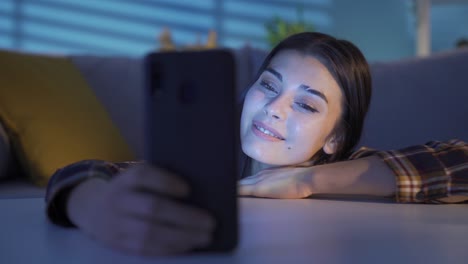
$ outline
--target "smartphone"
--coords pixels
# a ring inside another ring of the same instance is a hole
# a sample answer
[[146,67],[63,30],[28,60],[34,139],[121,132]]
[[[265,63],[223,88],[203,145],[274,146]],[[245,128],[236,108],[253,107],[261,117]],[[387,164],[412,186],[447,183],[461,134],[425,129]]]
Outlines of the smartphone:
[[164,168],[181,176],[191,187],[190,195],[184,202],[208,210],[217,220],[213,243],[201,251],[231,251],[235,249],[238,241],[238,216],[237,193],[239,138],[238,110],[236,102],[235,63],[232,53],[228,50],[216,49],[217,50],[152,53],[145,56],[146,129],[146,135],[148,144],[145,159],[152,164]]

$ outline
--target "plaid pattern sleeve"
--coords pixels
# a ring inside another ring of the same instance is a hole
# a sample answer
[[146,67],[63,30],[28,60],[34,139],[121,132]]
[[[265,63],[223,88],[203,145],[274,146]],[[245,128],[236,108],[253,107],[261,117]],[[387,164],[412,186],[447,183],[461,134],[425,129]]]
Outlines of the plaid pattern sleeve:
[[351,155],[350,159],[354,159],[374,155],[378,156],[392,169],[396,176],[397,187],[395,198],[397,202],[436,203],[444,203],[444,198],[459,196],[466,197],[465,202],[468,202],[468,143],[456,139],[445,142],[432,141],[422,145],[413,146],[398,150],[386,151],[379,151],[363,147]]
[[71,227],[74,226],[67,216],[65,205],[66,201],[71,190],[81,182],[92,177],[97,177],[109,180],[117,173],[135,164],[141,163],[143,162],[129,162],[115,163],[99,160],[82,160],[84,161],[77,162],[57,170],[52,176],[48,183],[45,199],[46,205],[46,211],[49,218],[53,223],[63,226]]

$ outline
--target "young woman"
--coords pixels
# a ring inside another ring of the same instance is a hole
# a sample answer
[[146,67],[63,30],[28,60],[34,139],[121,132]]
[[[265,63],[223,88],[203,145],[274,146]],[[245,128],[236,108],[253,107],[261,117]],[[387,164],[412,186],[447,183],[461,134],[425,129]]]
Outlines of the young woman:
[[[468,145],[462,141],[434,142],[397,151],[374,151],[365,148],[352,152],[359,140],[371,97],[371,79],[368,65],[363,55],[352,43],[319,33],[300,33],[284,40],[270,52],[259,71],[256,79],[245,95],[241,120],[241,135],[242,149],[247,158],[239,185],[240,195],[276,198],[303,198],[321,194],[336,195],[362,195],[378,197],[392,197],[398,202],[424,202],[428,203],[459,202],[468,201]],[[166,254],[183,252],[209,244],[216,223],[207,212],[175,201],[174,197],[182,197],[188,194],[189,188],[178,176],[159,168],[155,168],[140,162],[112,163],[103,161],[89,160],[73,164],[57,171],[50,180],[46,196],[48,216],[53,222],[65,226],[75,226],[92,237],[117,249],[140,254]]]

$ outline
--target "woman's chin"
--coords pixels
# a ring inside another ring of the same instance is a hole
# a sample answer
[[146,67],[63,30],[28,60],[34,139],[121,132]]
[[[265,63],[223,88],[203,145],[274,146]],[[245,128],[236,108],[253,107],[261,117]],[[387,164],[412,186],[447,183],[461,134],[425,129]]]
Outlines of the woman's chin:
[[283,150],[282,147],[273,147],[262,142],[255,141],[254,139],[246,137],[242,140],[241,145],[243,153],[249,157],[257,161],[266,165],[275,166],[287,166],[306,162],[311,158],[307,155],[297,155],[297,153],[293,153]]
[[273,156],[267,152],[258,151],[258,149],[244,148],[243,146],[243,152],[249,157],[258,162],[271,166],[280,166],[287,165],[290,163],[284,157],[282,158],[277,156]]
[[[254,160],[258,162],[263,164],[268,167],[287,166],[311,166],[313,163],[310,158],[306,159],[291,159],[294,158],[290,155],[279,155],[278,151],[272,151],[274,150],[267,151],[263,151],[257,148],[253,148],[251,144],[246,146],[242,146],[243,153]],[[277,155],[271,155],[271,153],[275,153]]]

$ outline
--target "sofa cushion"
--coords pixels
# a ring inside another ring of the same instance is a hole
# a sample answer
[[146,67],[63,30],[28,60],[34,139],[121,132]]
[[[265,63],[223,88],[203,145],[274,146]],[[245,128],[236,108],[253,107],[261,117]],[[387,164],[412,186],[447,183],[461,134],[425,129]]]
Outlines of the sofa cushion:
[[135,154],[137,159],[143,159],[145,154],[144,131],[144,81],[143,62],[142,58],[120,57],[116,56],[114,57],[82,55],[75,55],[70,57],[73,63],[78,69],[91,88],[96,96],[108,113],[113,122],[117,126],[132,150]]
[[373,83],[373,95],[369,115],[367,119],[361,144],[380,149],[394,149],[416,144],[421,144],[431,140],[447,140],[453,138],[468,140],[468,105],[467,101],[468,95],[468,49],[462,49],[433,55],[426,58],[416,58],[384,63],[372,63],[371,68]]
[[43,186],[47,183],[49,177],[59,168],[83,159],[103,159],[113,161],[133,160],[134,156],[118,130],[111,121],[108,115],[82,77],[79,72],[67,58],[32,55],[0,51],[0,75],[2,82],[0,89],[0,116],[9,130],[13,148],[26,172],[36,184]]

